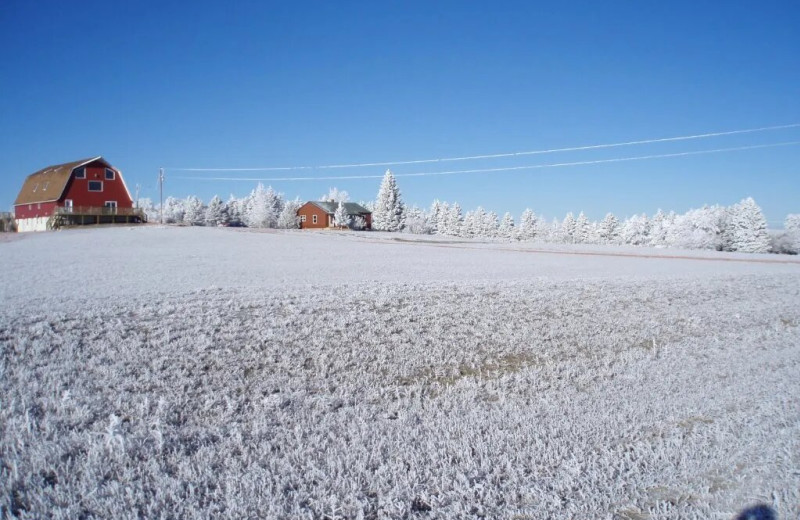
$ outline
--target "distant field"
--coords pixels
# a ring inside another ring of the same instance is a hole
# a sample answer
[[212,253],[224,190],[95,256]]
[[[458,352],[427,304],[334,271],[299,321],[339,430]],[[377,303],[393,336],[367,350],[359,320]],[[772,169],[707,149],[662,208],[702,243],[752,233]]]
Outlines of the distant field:
[[626,248],[442,241],[399,234],[309,233],[151,226],[3,236],[0,253],[0,516],[74,518],[730,518],[745,505],[767,502],[784,518],[798,518],[800,508],[800,264],[792,257]]

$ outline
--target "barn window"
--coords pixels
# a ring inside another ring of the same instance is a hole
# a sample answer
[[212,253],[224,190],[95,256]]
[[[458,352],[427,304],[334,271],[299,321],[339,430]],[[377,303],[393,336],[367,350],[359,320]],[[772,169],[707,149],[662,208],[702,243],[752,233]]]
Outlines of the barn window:
[[85,179],[86,177],[86,171],[85,167],[83,167],[75,169],[75,178],[78,179]]
[[115,178],[115,171],[108,168],[106,168],[105,171],[105,179],[108,180],[114,180]]
[[300,217],[300,221],[302,222],[306,222],[306,215],[301,215]]
[[313,224],[317,224],[318,219],[317,216],[318,215],[312,215],[312,222]]
[[105,201],[104,206],[106,207],[105,208],[109,209],[111,213],[116,213],[117,203],[116,201]]
[[93,192],[102,192],[103,190],[103,182],[101,181],[89,181],[88,184],[88,191]]

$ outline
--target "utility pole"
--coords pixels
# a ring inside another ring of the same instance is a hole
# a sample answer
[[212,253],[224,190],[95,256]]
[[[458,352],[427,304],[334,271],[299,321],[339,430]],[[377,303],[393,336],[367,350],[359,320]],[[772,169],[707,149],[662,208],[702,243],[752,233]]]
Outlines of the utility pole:
[[140,207],[138,206],[139,200],[140,184],[137,183],[136,187],[136,191],[135,208],[137,209]]
[[160,205],[160,223],[162,226],[164,222],[163,215],[163,181],[164,179],[163,168],[159,168],[159,183]]

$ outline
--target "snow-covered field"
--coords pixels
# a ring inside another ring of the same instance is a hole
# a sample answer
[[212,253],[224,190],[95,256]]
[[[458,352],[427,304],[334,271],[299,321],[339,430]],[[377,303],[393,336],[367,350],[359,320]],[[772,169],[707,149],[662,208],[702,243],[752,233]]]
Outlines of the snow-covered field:
[[794,257],[646,249],[574,247],[426,239],[400,234],[314,233],[195,228],[124,227],[2,237],[0,247],[0,516],[74,518],[731,518],[738,509],[760,501],[772,505],[782,518],[797,518],[800,508],[800,265]]

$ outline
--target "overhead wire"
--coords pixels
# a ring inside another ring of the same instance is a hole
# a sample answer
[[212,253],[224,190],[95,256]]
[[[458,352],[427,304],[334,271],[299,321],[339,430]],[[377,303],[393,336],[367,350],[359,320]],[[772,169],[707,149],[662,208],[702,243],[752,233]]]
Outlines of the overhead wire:
[[[800,141],[783,142],[733,147],[660,154],[580,161],[492,168],[409,173],[395,173],[394,177],[418,177],[484,173],[492,173],[590,165],[678,157],[759,149],[800,145]],[[337,180],[380,179],[384,175],[372,174],[367,175],[312,176],[308,177],[215,177],[193,176],[174,176],[173,179],[212,181],[260,181],[279,182]]]
[[233,172],[256,171],[292,171],[315,170],[410,165],[488,159],[493,159],[578,151],[594,150],[639,145],[692,140],[795,128],[800,127],[800,123],[787,124],[745,129],[680,136],[590,145],[516,152],[428,159],[397,161],[371,162],[344,164],[336,164],[311,166],[264,167],[250,168],[200,168],[168,167],[164,170],[191,172]]

